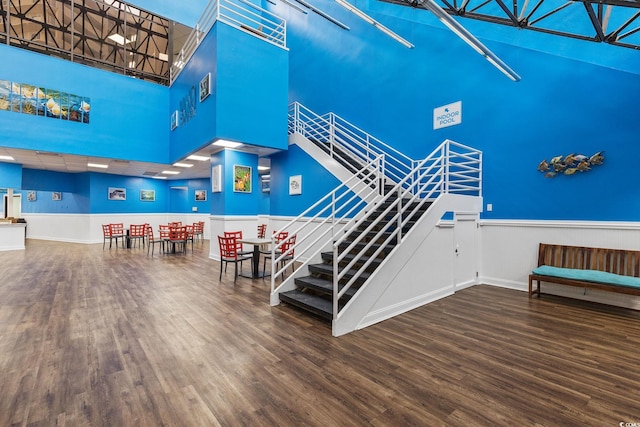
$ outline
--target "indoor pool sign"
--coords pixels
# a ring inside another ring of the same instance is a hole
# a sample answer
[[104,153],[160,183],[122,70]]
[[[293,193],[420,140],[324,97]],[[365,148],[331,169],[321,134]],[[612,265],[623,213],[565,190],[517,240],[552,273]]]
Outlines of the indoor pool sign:
[[458,101],[453,103],[446,105],[440,107],[434,108],[433,115],[433,130],[438,129],[455,125],[462,124],[462,101]]

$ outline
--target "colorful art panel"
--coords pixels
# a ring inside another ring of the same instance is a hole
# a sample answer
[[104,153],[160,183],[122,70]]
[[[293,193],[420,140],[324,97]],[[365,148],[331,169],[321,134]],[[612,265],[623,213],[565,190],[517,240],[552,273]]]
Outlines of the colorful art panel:
[[37,98],[37,87],[31,85],[25,84],[21,84],[20,103],[21,101],[21,113],[35,115],[37,110],[36,102]]
[[0,80],[0,111],[10,111],[11,86],[11,82],[4,80]]

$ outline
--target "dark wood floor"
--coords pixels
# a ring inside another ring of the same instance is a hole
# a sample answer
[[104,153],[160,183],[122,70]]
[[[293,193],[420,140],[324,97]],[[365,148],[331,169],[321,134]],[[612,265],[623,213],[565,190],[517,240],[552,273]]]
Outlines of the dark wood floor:
[[268,305],[268,281],[240,279],[234,286],[232,269],[218,281],[218,263],[208,259],[208,244],[197,245],[193,254],[147,257],[144,250],[102,250],[102,245],[81,245],[29,240],[26,251],[0,252],[0,426],[16,425],[175,426],[495,426],[617,426],[622,422],[640,422],[640,316],[635,312],[556,298],[529,299],[526,293],[479,285],[404,315],[339,338],[332,338],[329,325],[283,305],[273,308]]

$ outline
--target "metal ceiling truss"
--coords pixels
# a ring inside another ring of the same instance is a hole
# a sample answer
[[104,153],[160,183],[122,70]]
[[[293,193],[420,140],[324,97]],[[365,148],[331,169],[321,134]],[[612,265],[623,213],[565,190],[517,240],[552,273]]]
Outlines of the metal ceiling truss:
[[117,0],[0,0],[0,42],[90,65],[165,84],[169,83],[169,65],[172,60],[171,41],[173,22]]
[[[438,4],[450,15],[474,19],[562,36],[603,43],[634,49],[640,49],[640,2],[633,0],[578,0],[572,1],[556,0],[433,0]],[[419,8],[422,3],[418,0],[381,0],[394,3]]]

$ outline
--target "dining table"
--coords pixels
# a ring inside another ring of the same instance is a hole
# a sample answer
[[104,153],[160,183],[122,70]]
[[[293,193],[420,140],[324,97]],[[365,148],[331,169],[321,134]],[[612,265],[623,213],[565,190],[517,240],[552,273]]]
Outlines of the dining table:
[[251,237],[247,238],[238,239],[238,242],[249,245],[253,245],[252,264],[252,273],[250,277],[241,273],[241,276],[254,279],[268,276],[271,274],[262,274],[259,269],[260,253],[260,247],[271,244],[271,238],[266,238]]

